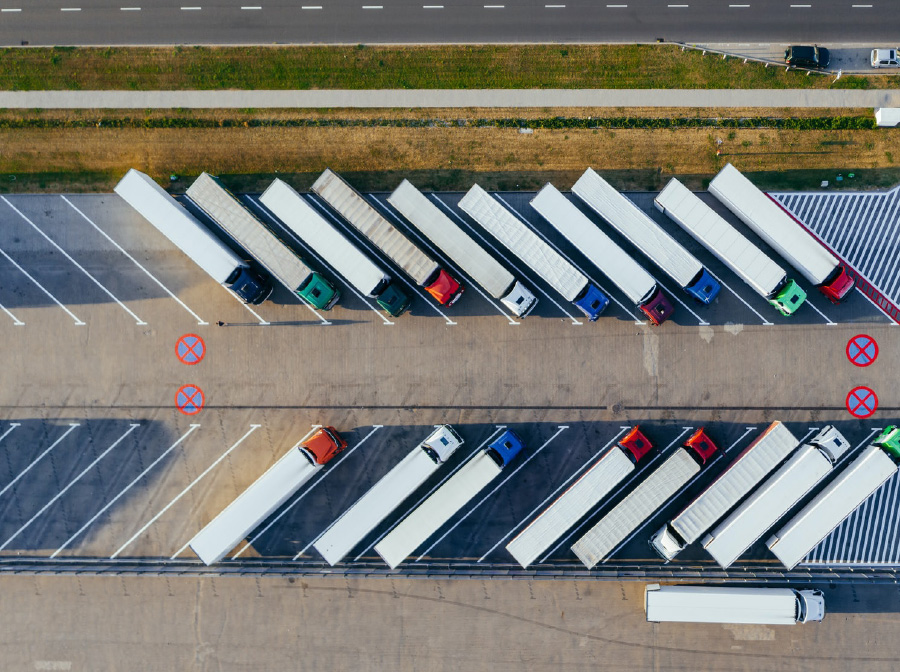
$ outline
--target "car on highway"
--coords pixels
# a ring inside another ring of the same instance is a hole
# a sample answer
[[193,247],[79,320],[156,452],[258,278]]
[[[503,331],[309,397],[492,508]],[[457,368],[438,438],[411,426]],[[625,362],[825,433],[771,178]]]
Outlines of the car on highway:
[[900,54],[896,48],[886,48],[884,49],[873,49],[871,53],[870,63],[873,68],[883,68],[900,67]]
[[792,66],[811,68],[826,68],[830,62],[830,53],[828,49],[815,45],[813,46],[789,46],[785,51],[784,55],[785,63]]

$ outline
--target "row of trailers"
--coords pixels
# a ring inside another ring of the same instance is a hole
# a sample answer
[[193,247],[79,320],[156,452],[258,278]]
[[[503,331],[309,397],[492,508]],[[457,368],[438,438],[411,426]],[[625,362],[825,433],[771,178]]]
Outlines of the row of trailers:
[[[777,420],[743,450],[701,493],[650,539],[650,545],[667,562],[698,539],[719,565],[726,569],[836,469],[838,475],[810,502],[766,541],[768,548],[790,570],[897,471],[900,460],[900,427],[890,426],[845,467],[842,462],[850,444],[836,428],[828,425],[807,441],[799,441],[786,426]],[[218,562],[282,505],[346,445],[335,428],[325,427],[292,449],[188,542],[200,559],[208,565]],[[643,463],[655,447],[636,426],[588,468],[506,545],[507,550],[524,569],[552,553],[567,531],[604,505],[613,489]],[[429,435],[340,516],[312,544],[331,566],[340,562],[423,485],[464,442],[452,427],[442,424]],[[702,427],[646,476],[572,545],[571,550],[590,569],[612,556],[646,520],[675,496],[720,450]],[[437,533],[508,466],[526,446],[519,436],[509,429],[481,451],[476,452],[383,536],[373,548],[393,570]]]
[[[185,194],[268,273],[268,278],[243,261],[147,175],[131,169],[114,190],[215,279],[247,303],[261,303],[272,293],[272,277],[313,308],[328,310],[338,302],[341,294],[331,281],[308,264],[214,177],[203,172]],[[729,163],[710,184],[709,191],[835,303],[849,294],[854,282],[837,259],[777,204]],[[778,263],[674,178],[653,202],[784,315],[793,315],[807,296]],[[341,275],[358,293],[374,298],[389,315],[398,316],[408,309],[411,299],[402,286],[328,221],[330,214],[277,178],[258,201]],[[589,167],[572,188],[572,193],[675,281],[690,297],[703,304],[714,302],[721,285],[703,264],[645,213]],[[538,302],[533,292],[471,237],[441,206],[406,180],[387,199],[390,206],[472,279],[517,317],[525,317]],[[610,299],[559,252],[502,203],[476,184],[461,199],[458,207],[506,247],[538,276],[594,322],[608,305]],[[596,266],[657,326],[669,318],[675,309],[655,278],[550,183],[531,200],[532,207]],[[314,193],[441,305],[452,305],[463,293],[462,284],[389,221],[387,216],[333,171],[325,170],[311,187]]]

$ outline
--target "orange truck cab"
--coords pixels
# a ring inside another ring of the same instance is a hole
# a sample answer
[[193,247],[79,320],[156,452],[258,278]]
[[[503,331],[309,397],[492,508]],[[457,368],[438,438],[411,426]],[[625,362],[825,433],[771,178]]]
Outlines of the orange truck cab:
[[338,433],[334,427],[326,426],[316,431],[309,439],[300,444],[300,449],[303,453],[313,464],[324,465],[347,447],[347,443]]

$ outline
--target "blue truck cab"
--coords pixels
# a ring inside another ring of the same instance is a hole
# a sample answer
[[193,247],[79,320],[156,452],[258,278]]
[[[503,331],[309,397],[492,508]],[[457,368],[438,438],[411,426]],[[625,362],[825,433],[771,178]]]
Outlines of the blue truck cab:
[[226,280],[225,284],[243,301],[250,304],[257,305],[263,302],[271,295],[273,288],[272,281],[246,266],[238,266]]
[[573,302],[592,322],[597,320],[609,303],[610,299],[605,294],[592,284],[588,283],[584,290]]
[[496,440],[487,447],[486,451],[497,464],[501,468],[505,467],[524,447],[524,443],[520,437],[511,430],[507,430]]
[[720,291],[721,287],[718,281],[713,277],[711,273],[704,268],[702,268],[689,285],[683,289],[698,301],[706,305],[710,304],[716,298]]

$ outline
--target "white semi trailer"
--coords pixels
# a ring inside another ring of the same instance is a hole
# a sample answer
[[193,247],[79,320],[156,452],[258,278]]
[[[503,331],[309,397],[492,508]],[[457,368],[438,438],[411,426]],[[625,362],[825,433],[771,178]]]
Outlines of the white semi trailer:
[[650,584],[645,587],[645,611],[648,622],[716,623],[735,624],[782,625],[821,621],[825,614],[824,594],[818,590],[797,590],[789,588],[768,588],[664,585]]
[[571,189],[577,196],[665,272],[688,294],[703,304],[710,304],[720,292],[720,284],[698,260],[636,205],[610,185],[592,169],[588,168]]
[[214,177],[203,172],[186,191],[186,196],[214,221],[289,291],[315,307],[324,310],[331,309],[339,299],[340,294],[329,281],[306,265],[302,259],[282,241],[260,220]]
[[708,535],[704,539],[702,544],[720,566],[727,569],[755,542],[780,519],[804,496],[831,471],[835,463],[849,448],[849,443],[833,426],[827,426],[807,444],[802,445],[793,456],[773,474],[743,503]]
[[218,283],[231,290],[245,303],[260,304],[272,293],[272,285],[270,280],[261,276],[216,237],[195,217],[147,175],[131,168],[113,190]]
[[752,182],[729,163],[718,174],[710,183],[708,191],[722,203],[832,301],[836,303],[847,297],[855,283],[839,260],[820,243],[769,196],[755,186]]
[[443,425],[436,429],[335,521],[313,544],[316,549],[331,566],[337,564],[380,523],[420,486],[462,445],[463,441],[450,425]]
[[892,430],[896,433],[897,427],[889,427],[804,508],[783,527],[773,534],[765,543],[788,570],[792,569],[799,563],[829,534],[892,476],[897,473],[900,456],[900,442],[891,442],[888,438]]
[[399,316],[409,307],[410,299],[387,274],[308,204],[290,185],[276,178],[261,196],[259,201],[302,240],[315,250],[323,259],[339,273],[359,292],[376,300],[379,305],[392,316]]
[[688,545],[694,543],[733,508],[798,446],[799,442],[786,426],[776,420],[758,437],[708,486],[683,510],[650,539],[650,546],[664,559],[669,562]]
[[506,247],[567,300],[575,305],[592,321],[596,321],[609,302],[609,298],[596,287],[579,271],[533,231],[478,185],[474,185],[459,202],[459,207]]
[[802,305],[806,298],[806,292],[792,279],[788,278],[786,272],[753,243],[674,177],[653,201],[656,207],[671,218],[696,240],[703,245],[783,315],[790,316]]
[[654,278],[592,222],[557,189],[551,184],[547,184],[531,201],[532,207],[541,215],[599,269],[648,317],[652,324],[659,325],[673,314],[674,308]]
[[387,199],[389,203],[436,246],[492,296],[499,301],[518,317],[524,317],[533,310],[538,301],[533,293],[519,281],[515,277],[407,180],[403,181]]

